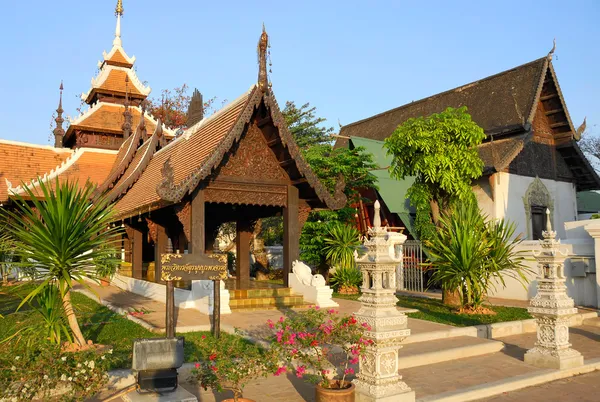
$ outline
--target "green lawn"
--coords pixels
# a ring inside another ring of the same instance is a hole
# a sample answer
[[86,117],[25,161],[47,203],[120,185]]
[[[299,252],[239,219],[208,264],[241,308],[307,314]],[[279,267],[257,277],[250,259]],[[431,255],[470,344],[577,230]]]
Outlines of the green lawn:
[[[528,319],[532,318],[529,314],[526,309],[513,307],[486,306],[497,313],[494,315],[479,315],[459,314],[454,311],[452,307],[443,305],[441,300],[403,296],[398,296],[398,306],[408,308],[414,308],[420,312],[407,314],[409,317],[419,319],[441,323],[460,327],[487,324]],[[338,298],[352,300],[357,300],[360,295],[345,295],[334,293],[333,297]]]
[[[83,333],[86,339],[90,339],[95,343],[99,344],[112,345],[116,362],[113,368],[129,368],[131,363],[132,345],[133,340],[139,338],[159,337],[163,335],[150,331],[101,305],[89,298],[79,293],[73,293],[72,297],[77,316]],[[0,314],[4,315],[4,319],[0,318],[0,342],[16,332],[17,328],[22,328],[29,323],[39,322],[39,316],[26,305],[18,312],[13,312],[20,302],[23,295],[34,288],[32,284],[26,284],[25,286],[15,287],[0,287]],[[195,361],[197,343],[202,341],[201,336],[206,335],[211,336],[208,332],[185,333],[185,347],[186,361]]]

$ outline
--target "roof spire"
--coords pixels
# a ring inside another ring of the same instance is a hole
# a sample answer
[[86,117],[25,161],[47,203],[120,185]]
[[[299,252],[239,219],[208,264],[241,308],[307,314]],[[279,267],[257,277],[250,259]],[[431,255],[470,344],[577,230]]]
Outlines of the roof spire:
[[192,96],[191,101],[188,108],[187,115],[187,128],[192,126],[203,119],[204,115],[204,107],[202,94],[196,89],[195,89]]
[[268,89],[267,61],[267,53],[269,44],[268,39],[268,35],[263,22],[263,27],[261,35],[257,46],[258,58],[259,69],[258,80],[258,85],[262,92],[266,92]]
[[554,38],[553,41],[553,46],[551,50],[548,54],[547,56],[548,60],[552,60],[553,55],[556,49],[556,38]]
[[123,134],[123,139],[126,140],[131,133],[132,125],[132,114],[129,109],[130,104],[129,99],[128,87],[129,79],[126,74],[125,81],[125,104],[124,102],[125,110],[123,113],[124,117],[124,122],[122,126]]
[[64,111],[62,107],[62,97],[64,86],[63,88],[63,83],[61,80],[60,91],[59,104],[57,110],[56,108],[57,116],[55,119],[56,127],[53,131],[55,138],[55,147],[59,148],[63,148],[63,139],[65,132],[62,126],[64,119],[62,116],[62,114]]
[[122,0],[118,0],[117,5],[115,9],[115,16],[117,17],[117,21],[115,34],[115,38],[113,42],[114,47],[115,46],[121,46],[122,43],[121,38],[121,18],[124,12],[123,3],[122,5]]

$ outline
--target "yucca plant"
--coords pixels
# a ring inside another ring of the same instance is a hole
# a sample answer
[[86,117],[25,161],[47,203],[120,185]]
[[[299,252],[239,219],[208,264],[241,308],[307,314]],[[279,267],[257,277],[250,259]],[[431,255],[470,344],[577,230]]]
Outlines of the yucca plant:
[[71,299],[71,290],[76,282],[89,288],[84,279],[100,280],[93,260],[105,258],[110,254],[111,246],[117,241],[120,231],[119,227],[110,228],[109,224],[113,218],[111,206],[103,196],[93,200],[95,186],[88,182],[81,188],[76,181],[50,182],[39,179],[34,188],[24,186],[25,192],[23,196],[15,194],[15,211],[7,210],[8,218],[8,231],[16,243],[22,264],[35,268],[35,278],[40,284],[23,299],[19,308],[52,284],[58,289],[66,318],[75,342],[81,347],[86,343],[73,310]]
[[358,293],[358,288],[362,283],[363,280],[361,271],[356,267],[338,267],[330,278],[330,283],[333,288],[336,292],[343,293],[350,293],[354,294]]
[[458,206],[450,213],[441,217],[437,231],[431,240],[424,242],[430,254],[431,267],[434,271],[432,280],[441,284],[443,290],[447,292],[459,292],[461,308],[471,308],[476,310],[481,306],[490,287],[494,287],[494,279],[504,285],[504,276],[512,277],[525,284],[527,280],[525,274],[527,268],[522,265],[523,258],[515,251],[515,247],[520,241],[519,237],[513,239],[515,225],[502,220],[494,221],[481,214],[476,202],[465,202]]
[[324,248],[325,255],[331,266],[337,267],[335,269],[354,267],[355,265],[354,253],[361,245],[359,232],[355,227],[339,223],[330,228],[324,240],[325,245]]

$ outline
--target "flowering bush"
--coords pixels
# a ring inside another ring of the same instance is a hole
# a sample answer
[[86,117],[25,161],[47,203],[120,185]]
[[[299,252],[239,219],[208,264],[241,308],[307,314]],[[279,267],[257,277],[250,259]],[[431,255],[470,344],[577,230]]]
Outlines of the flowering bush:
[[319,382],[325,388],[343,388],[346,384],[345,380],[347,375],[354,374],[354,369],[349,366],[357,364],[365,349],[372,341],[364,338],[364,332],[371,329],[366,323],[359,324],[353,316],[340,315],[334,308],[326,311],[317,308],[299,312],[293,312],[286,317],[281,317],[278,322],[267,321],[268,326],[273,330],[272,348],[280,360],[284,362],[278,368],[274,375],[280,375],[292,369],[295,363],[295,375],[300,378],[306,377],[309,381]]
[[0,350],[0,400],[13,401],[47,400],[60,393],[61,400],[74,401],[84,400],[94,395],[103,387],[107,379],[107,372],[112,356],[112,350],[103,351],[91,349],[75,353],[61,352],[60,346],[43,343],[33,345],[17,344],[13,343],[4,344]]
[[198,362],[191,373],[204,389],[211,388],[220,392],[228,390],[233,391],[235,402],[242,396],[243,389],[248,382],[259,377],[266,377],[276,369],[276,363],[274,353],[250,342],[239,335],[222,334],[220,338],[216,339],[212,336],[202,336],[199,348]]

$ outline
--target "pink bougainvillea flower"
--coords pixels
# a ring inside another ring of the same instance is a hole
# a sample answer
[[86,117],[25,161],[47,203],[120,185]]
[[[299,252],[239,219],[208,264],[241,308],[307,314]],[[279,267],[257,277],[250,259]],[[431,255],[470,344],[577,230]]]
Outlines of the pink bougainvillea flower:
[[196,369],[200,368],[201,364],[200,366],[200,363],[196,363],[195,366]]
[[274,375],[277,376],[279,376],[287,371],[287,370],[286,366],[282,366],[278,368]]
[[299,366],[296,371],[296,375],[298,378],[302,378],[306,370],[306,367],[304,366]]
[[216,373],[217,371],[218,373],[218,368],[215,366],[211,366],[212,371]]
[[284,317],[282,315],[279,320],[280,324],[281,323],[284,321]]
[[209,357],[210,362],[211,361],[214,361],[216,359],[217,355],[216,353],[212,353]]
[[344,372],[345,375],[352,374],[354,374],[354,369],[352,368],[347,368]]
[[207,336],[203,335],[201,337],[202,340],[206,339],[206,337]]
[[335,312],[335,310],[333,309],[331,309],[329,310],[328,311],[329,314],[334,314]]
[[284,331],[282,330],[278,330],[276,334],[278,344],[279,343],[283,342],[282,341]]
[[318,346],[319,342],[317,340],[313,340],[310,344],[310,346]]
[[268,326],[272,329],[274,328],[274,323],[272,322],[273,321],[269,319],[267,322]]
[[352,357],[354,358],[350,358],[349,361],[352,364],[357,364],[359,360],[358,357]]

